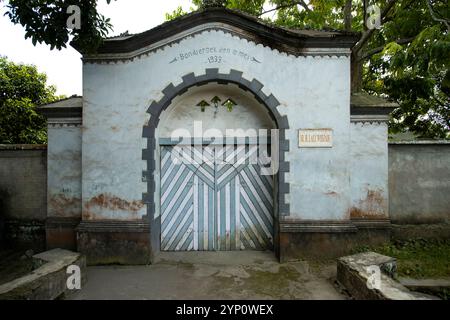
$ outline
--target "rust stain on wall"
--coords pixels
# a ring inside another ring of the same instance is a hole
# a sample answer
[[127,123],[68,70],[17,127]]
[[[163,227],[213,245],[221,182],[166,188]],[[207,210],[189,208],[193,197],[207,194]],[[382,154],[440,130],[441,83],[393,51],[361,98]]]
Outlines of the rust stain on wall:
[[382,191],[374,190],[368,190],[366,198],[364,200],[360,200],[358,207],[352,207],[350,210],[350,214],[351,218],[385,218],[387,215],[387,200],[383,196]]
[[64,194],[58,194],[50,197],[48,204],[52,213],[59,216],[63,216],[72,215],[75,213],[79,215],[81,212],[81,199],[74,197],[69,197]]
[[131,212],[136,213],[144,207],[144,203],[140,200],[130,201],[125,200],[115,196],[107,194],[100,194],[89,201],[84,205],[88,212],[92,207],[99,207],[104,209],[113,210],[118,210]]

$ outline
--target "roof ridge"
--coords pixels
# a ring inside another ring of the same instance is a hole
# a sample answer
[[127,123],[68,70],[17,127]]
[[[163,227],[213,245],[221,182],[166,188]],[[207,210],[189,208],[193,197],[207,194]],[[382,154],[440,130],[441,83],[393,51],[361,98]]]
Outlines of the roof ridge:
[[69,97],[64,98],[57,100],[44,104],[37,106],[38,108],[51,105],[57,103],[63,102],[72,99],[83,98],[83,96],[80,96],[76,94],[73,95]]
[[297,34],[298,32],[303,30],[308,31],[313,31],[327,33],[338,33],[344,35],[353,35],[357,33],[348,31],[330,28],[317,29],[308,27],[304,28],[290,28],[283,26],[276,25],[275,23],[266,21],[258,17],[241,10],[235,9],[217,7],[208,8],[198,9],[178,17],[172,20],[168,20],[154,27],[144,31],[135,33],[124,34],[108,37],[103,40],[108,40],[127,39],[136,36],[144,34],[150,31],[162,28],[168,25],[176,23],[198,14],[206,13],[211,12],[224,12],[238,15],[270,28],[279,29]]
[[294,55],[300,55],[308,48],[330,48],[347,50],[355,45],[359,38],[359,33],[343,31],[331,31],[308,29],[291,29],[270,23],[247,13],[237,10],[225,8],[207,8],[194,11],[170,21],[165,22],[153,28],[137,34],[105,39],[94,55],[81,51],[76,42],[70,44],[84,55],[99,58],[103,55],[109,55],[114,54],[116,58],[123,54],[132,53],[181,33],[199,26],[211,24],[228,25],[235,29],[240,29],[244,31],[243,36],[265,46]]

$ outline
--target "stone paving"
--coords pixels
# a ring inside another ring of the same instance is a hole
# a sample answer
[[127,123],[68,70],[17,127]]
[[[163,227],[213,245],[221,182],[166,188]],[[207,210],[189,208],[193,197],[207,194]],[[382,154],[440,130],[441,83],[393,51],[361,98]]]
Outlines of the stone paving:
[[198,299],[217,300],[242,299],[347,299],[335,286],[336,263],[309,263],[304,261],[292,262],[280,264],[271,252],[197,252],[195,253],[164,253],[160,255],[158,263],[148,266],[110,266],[88,267],[87,271],[88,281],[81,290],[67,297],[67,299],[105,299],[109,300],[122,299]]

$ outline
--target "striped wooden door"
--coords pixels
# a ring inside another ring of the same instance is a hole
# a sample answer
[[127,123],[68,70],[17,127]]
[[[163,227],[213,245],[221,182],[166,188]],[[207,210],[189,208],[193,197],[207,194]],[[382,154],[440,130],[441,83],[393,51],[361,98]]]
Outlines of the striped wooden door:
[[225,147],[204,147],[194,148],[189,147],[184,149],[184,157],[194,161],[175,162],[171,160],[175,148],[168,146],[161,147],[161,248],[165,251],[187,251],[192,250],[199,251],[262,250],[273,249],[273,177],[260,175],[260,165],[255,161],[256,147],[244,145]]

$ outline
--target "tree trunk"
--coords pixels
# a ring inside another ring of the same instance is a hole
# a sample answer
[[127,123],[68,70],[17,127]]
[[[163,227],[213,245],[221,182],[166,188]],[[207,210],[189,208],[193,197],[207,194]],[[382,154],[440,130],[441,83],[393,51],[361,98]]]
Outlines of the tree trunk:
[[[362,56],[359,48],[358,51],[353,50],[351,58],[351,92],[356,93],[362,91],[363,86],[362,84],[362,80],[363,61],[360,60]],[[363,20],[363,29],[366,33],[367,29],[367,24],[366,26],[367,16],[368,0],[362,0]]]
[[[359,42],[353,47],[351,60],[351,88],[353,93],[362,91],[362,84],[363,66],[364,62],[362,58],[364,56],[363,52],[363,48],[365,47],[375,31],[375,29],[368,29],[366,25],[366,20],[364,22],[364,31]],[[382,23],[392,9],[399,0],[388,0],[388,1],[381,13],[381,17]],[[369,2],[368,0],[363,0],[363,12],[365,19],[367,19],[367,6]]]
[[351,31],[352,29],[352,0],[346,0],[344,8],[344,17],[345,31]]
[[360,92],[362,89],[362,75],[363,61],[360,61],[360,54],[356,53],[353,52],[351,58],[351,92],[354,93]]

